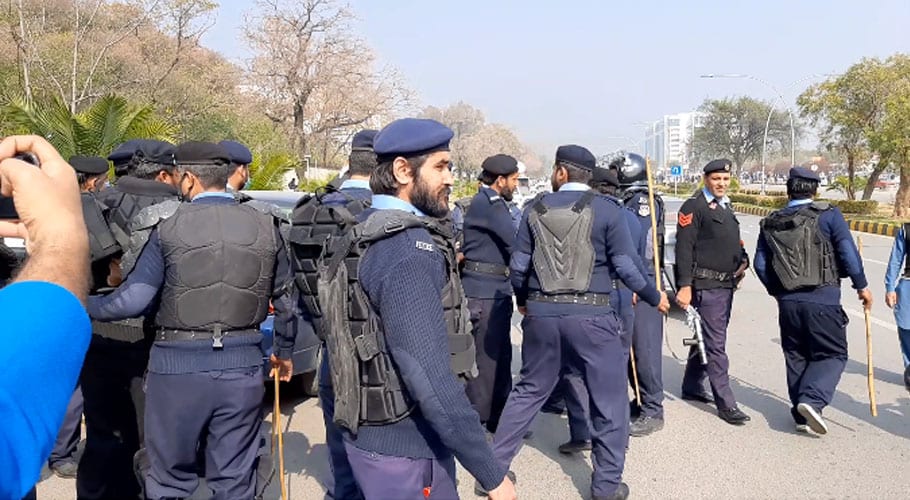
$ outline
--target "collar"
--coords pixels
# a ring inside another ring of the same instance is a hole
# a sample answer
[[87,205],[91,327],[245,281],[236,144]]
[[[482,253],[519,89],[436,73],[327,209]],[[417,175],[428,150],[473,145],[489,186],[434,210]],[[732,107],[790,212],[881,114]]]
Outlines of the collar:
[[371,208],[378,209],[395,209],[409,212],[413,214],[422,217],[426,215],[409,203],[395,196],[377,194],[373,194],[372,199]]
[[153,179],[143,179],[130,176],[122,176],[116,182],[115,187],[120,191],[124,193],[139,194],[147,194],[154,195],[158,194],[174,196],[177,194],[177,190],[173,185],[160,182]]
[[560,187],[558,191],[560,192],[565,191],[574,191],[578,192],[591,190],[587,184],[574,182],[567,182]]
[[351,189],[363,189],[370,190],[369,181],[356,179],[348,179],[343,182],[338,190]]
[[787,205],[788,209],[790,207],[801,206],[811,204],[814,200],[813,201],[810,197],[809,199],[805,199],[793,200],[788,201]]
[[704,186],[702,192],[706,200],[709,205],[712,201],[716,201],[720,204],[725,207],[729,205],[730,201],[726,194],[722,199],[718,199]]
[[225,198],[234,199],[235,197],[234,193],[224,192],[203,192],[195,196],[192,200],[192,202],[208,198]]
[[481,186],[479,190],[482,193],[491,201],[495,201],[501,199],[500,195],[496,191],[491,188],[487,186]]

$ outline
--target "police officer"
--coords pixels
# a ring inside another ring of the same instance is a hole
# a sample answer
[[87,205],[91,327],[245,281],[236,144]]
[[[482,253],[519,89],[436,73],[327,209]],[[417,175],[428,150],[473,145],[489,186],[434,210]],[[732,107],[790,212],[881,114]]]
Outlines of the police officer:
[[[360,222],[338,242],[330,260],[320,270],[319,295],[327,325],[336,403],[334,418],[345,430],[345,445],[352,470],[365,498],[457,498],[455,458],[497,498],[516,498],[505,467],[494,458],[478,418],[457,378],[474,372],[474,354],[449,226],[438,220],[448,214],[448,195],[453,182],[448,147],[454,132],[436,121],[421,119],[404,119],[391,122],[375,136],[374,147],[379,163],[370,180],[373,195],[371,208],[361,214]],[[346,273],[348,269],[357,269],[356,275]]]
[[[86,427],[85,447],[79,462],[77,481],[77,496],[81,499],[135,498],[141,490],[133,469],[134,457],[143,441],[145,397],[142,385],[154,333],[151,322],[140,318],[116,323],[93,321],[93,335],[85,360],[81,377]],[[97,198],[106,205],[105,219],[121,250],[128,246],[131,232],[130,221],[140,210],[166,200],[173,200],[177,196],[174,173],[174,146],[163,141],[139,140],[125,143],[114,150],[108,159],[116,165],[127,165],[126,174],[120,177],[115,185],[102,191]],[[109,273],[104,272],[104,263],[101,259],[92,265],[97,289],[119,284],[121,275],[118,263],[121,253],[116,253]]]
[[[258,434],[261,422],[261,402],[264,393],[259,325],[267,316],[270,296],[275,307],[275,347],[272,362],[282,380],[289,380],[292,372],[290,357],[295,340],[290,303],[285,290],[291,276],[284,243],[271,217],[253,208],[240,204],[226,191],[229,157],[218,144],[189,142],[176,147],[175,154],[181,197],[191,203],[150,207],[135,217],[135,228],[153,227],[144,246],[134,233],[134,246],[142,246],[136,266],[116,292],[104,297],[92,296],[87,308],[91,317],[107,320],[138,316],[152,306],[155,310],[156,337],[151,353],[146,384],[147,401],[145,441],[151,467],[146,480],[146,497],[153,499],[190,496],[197,487],[197,447],[205,437],[206,480],[216,499],[251,498],[255,495],[255,472],[258,459]],[[169,206],[174,213],[160,222]],[[146,217],[158,219],[147,224]]]
[[475,345],[478,375],[467,384],[467,395],[488,431],[493,433],[511,388],[511,319],[513,311],[512,293],[508,265],[515,239],[515,233],[508,204],[517,188],[518,170],[517,160],[509,155],[499,154],[484,159],[479,176],[481,186],[469,205],[464,217],[461,276],[470,314]]
[[894,314],[898,337],[904,365],[904,380],[905,386],[910,392],[910,243],[910,224],[904,223],[895,235],[884,281],[886,292],[886,305],[894,310]]
[[246,146],[236,141],[225,140],[218,143],[228,154],[230,158],[231,173],[228,179],[227,188],[228,192],[240,193],[240,191],[250,189],[252,181],[250,166],[253,160],[252,153]]
[[[704,188],[683,203],[679,210],[676,241],[677,303],[685,310],[691,303],[701,316],[708,365],[703,367],[698,357],[695,346],[691,349],[682,384],[682,398],[707,403],[716,402],[719,417],[732,425],[743,425],[751,418],[739,409],[729,383],[729,362],[725,350],[726,340],[734,289],[748,267],[748,258],[740,238],[739,223],[725,194],[730,181],[731,161],[724,159],[710,161],[704,168]],[[705,377],[710,381],[713,397],[704,388]]]
[[788,391],[791,403],[791,413],[798,432],[828,433],[821,411],[831,402],[848,357],[846,330],[848,318],[841,306],[840,278],[849,277],[858,296],[867,310],[871,308],[872,300],[861,259],[846,222],[838,209],[826,202],[814,202],[820,180],[814,172],[801,167],[793,167],[789,172],[787,183],[788,204],[786,208],[774,212],[762,220],[755,257],[755,270],[768,292],[777,299],[782,348],[785,356]]
[[628,358],[622,335],[622,326],[611,297],[613,290],[612,279],[615,275],[642,299],[666,311],[669,307],[666,296],[641,274],[634,262],[636,251],[620,204],[591,192],[588,185],[597,162],[591,152],[577,144],[558,147],[551,181],[555,192],[543,195],[525,209],[510,266],[510,276],[520,310],[525,316],[522,323],[524,333],[521,378],[510,395],[494,439],[494,452],[502,464],[510,464],[521,444],[521,439],[557,382],[562,364],[562,352],[567,351],[580,365],[590,397],[593,456],[592,496],[596,499],[628,497],[629,489],[621,480],[628,434],[628,408],[624,371]]
[[[373,150],[373,140],[377,132],[369,128],[358,132],[353,136],[346,177],[337,189],[327,186],[324,192],[301,200],[292,213],[291,243],[295,280],[297,284],[299,306],[302,316],[299,326],[310,327],[314,317],[321,316],[316,295],[317,261],[329,245],[329,240],[350,229],[355,222],[354,217],[370,206],[372,195],[369,184],[370,177],[376,166],[376,156]],[[331,373],[328,354],[323,344],[318,379],[320,404],[323,414],[333,480],[326,485],[326,498],[341,499],[356,499],[362,496],[348,461],[341,430],[334,422],[334,393],[331,382]],[[324,331],[317,330],[320,338],[324,338]]]
[[[629,367],[631,380],[637,375],[640,392],[640,413],[630,426],[630,434],[637,437],[646,436],[663,428],[664,422],[663,403],[662,360],[663,318],[659,310],[643,302],[635,302],[634,323],[632,331],[632,345],[635,355],[637,374],[632,374],[631,362]],[[655,281],[655,277],[662,269],[664,222],[663,199],[655,192],[653,196],[657,228],[652,228],[647,176],[647,166],[645,158],[635,153],[625,153],[615,164],[618,180],[622,188],[622,203],[636,215],[636,223],[640,228],[641,242],[639,249],[642,262],[647,270],[649,280]],[[657,232],[659,269],[654,268],[653,230]]]
[[[105,184],[110,164],[102,157],[74,156],[69,159],[69,163],[76,171],[83,204],[83,215],[89,232],[90,254],[92,265],[92,290],[107,286],[107,278],[109,271],[110,257],[121,251],[105,222],[102,205],[96,199],[95,194]],[[76,477],[77,469],[75,454],[81,435],[83,407],[82,389],[77,385],[68,407],[56,441],[48,461],[49,468],[60,477],[69,478]]]

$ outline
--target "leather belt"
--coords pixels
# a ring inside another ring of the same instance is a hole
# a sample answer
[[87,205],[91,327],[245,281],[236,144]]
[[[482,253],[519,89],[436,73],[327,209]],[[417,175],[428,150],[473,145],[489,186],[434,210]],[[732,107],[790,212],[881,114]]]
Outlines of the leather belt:
[[608,294],[592,293],[564,294],[547,294],[540,292],[531,292],[528,297],[528,300],[540,302],[546,302],[564,304],[571,304],[601,306],[610,306],[610,298]]
[[143,318],[134,318],[115,322],[110,322],[92,321],[92,333],[100,337],[118,341],[132,343],[139,342],[145,339],[143,323]]
[[497,264],[481,262],[477,261],[465,260],[463,264],[463,270],[500,276],[509,277],[510,273],[508,266]]
[[169,330],[161,329],[156,333],[155,341],[183,341],[212,340],[212,346],[216,349],[220,349],[224,347],[222,341],[226,337],[237,337],[255,335],[259,335],[262,333],[257,329],[248,329],[223,331],[219,326],[211,330]]
[[699,279],[708,279],[723,282],[732,281],[735,275],[731,272],[721,272],[709,269],[699,267],[695,267],[693,274],[693,277]]

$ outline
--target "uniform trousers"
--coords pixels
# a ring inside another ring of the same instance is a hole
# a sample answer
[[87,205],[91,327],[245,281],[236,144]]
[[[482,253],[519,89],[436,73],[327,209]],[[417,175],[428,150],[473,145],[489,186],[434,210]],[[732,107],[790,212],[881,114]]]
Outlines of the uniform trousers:
[[69,403],[55,443],[48,460],[49,467],[61,463],[72,462],[80,440],[81,434],[83,407],[83,398],[81,388],[77,386]]
[[322,410],[326,434],[326,441],[329,452],[329,462],[332,474],[326,485],[326,499],[346,500],[351,499],[355,500],[363,497],[356,481],[348,459],[341,429],[334,422],[334,399],[328,350],[323,347],[319,378],[319,399]]
[[729,360],[725,351],[728,325],[732,306],[733,288],[716,288],[718,289],[695,290],[692,304],[700,314],[708,365],[701,365],[696,346],[691,347],[682,385],[682,393],[695,394],[702,394],[705,379],[708,379],[718,409],[727,409],[736,407],[736,402],[729,380]]
[[366,499],[371,500],[395,499],[400,500],[457,500],[456,470],[454,457],[450,456],[438,459],[414,458],[390,456],[360,449],[346,439],[344,443],[354,476]]
[[[663,415],[662,351],[663,329],[663,316],[657,308],[640,301],[634,306],[634,324],[631,337],[632,345],[634,349],[641,401],[640,406],[640,416],[662,419]],[[629,368],[630,380],[632,380],[632,368],[630,363]]]
[[512,297],[489,299],[467,298],[475,346],[478,375],[467,383],[466,394],[489,432],[495,432],[501,414],[512,386],[511,367],[512,358],[511,329],[511,320],[513,312]]

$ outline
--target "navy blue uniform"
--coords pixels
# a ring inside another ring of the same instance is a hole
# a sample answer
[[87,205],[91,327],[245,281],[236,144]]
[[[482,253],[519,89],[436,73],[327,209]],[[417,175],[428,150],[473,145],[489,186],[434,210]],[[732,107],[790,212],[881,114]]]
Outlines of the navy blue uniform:
[[53,469],[56,465],[61,465],[67,462],[74,462],[76,450],[81,437],[81,433],[83,409],[83,398],[81,388],[77,386],[67,407],[63,422],[58,432],[58,435],[48,461],[48,465]]
[[[846,332],[847,316],[841,306],[841,284],[800,289],[796,291],[786,291],[781,285],[771,265],[771,251],[763,232],[759,234],[755,258],[755,271],[769,293],[777,299],[779,311],[779,324],[781,331],[781,342],[786,364],[788,391],[792,406],[791,413],[797,424],[806,424],[806,419],[796,411],[798,403],[806,403],[819,412],[831,402],[848,357]],[[854,289],[861,290],[868,286],[862,263],[848,226],[839,210],[832,208],[821,213],[818,220],[820,234],[833,244],[840,278],[850,277]],[[792,213],[812,200],[792,201],[781,213]]]
[[490,432],[494,432],[511,388],[511,319],[513,311],[512,288],[508,276],[508,265],[515,239],[515,232],[509,208],[506,202],[491,188],[484,186],[475,195],[464,217],[462,254],[464,258],[461,276],[464,290],[468,303],[475,342],[478,375],[467,384],[467,394],[480,418]]
[[[634,350],[641,400],[641,416],[663,419],[662,351],[661,343],[663,338],[663,315],[655,307],[643,302],[638,302],[634,308],[634,324],[632,330],[632,346]],[[636,222],[639,226],[639,251],[650,281],[655,283],[654,254],[649,199],[647,190],[632,193],[624,198],[625,206],[635,213]],[[662,208],[659,203],[655,203],[655,218],[658,222],[663,220]],[[632,380],[632,368],[630,363],[630,380]]]
[[[517,453],[523,437],[559,379],[564,347],[579,362],[590,397],[594,472],[592,479],[592,492],[599,496],[611,496],[620,485],[628,439],[629,411],[626,395],[625,368],[628,361],[627,347],[622,339],[622,326],[618,314],[608,305],[567,304],[529,300],[529,294],[543,290],[531,262],[536,242],[528,221],[530,210],[524,210],[515,249],[511,261],[511,278],[518,305],[528,307],[523,323],[523,334],[521,378],[511,393],[494,439],[494,451],[501,464],[509,464]],[[594,252],[594,263],[588,293],[611,294],[613,277],[617,276],[644,300],[657,306],[661,295],[636,267],[636,250],[620,205],[603,197],[595,196],[590,205],[594,215],[591,236]],[[585,184],[567,183],[558,192],[545,195],[540,200],[547,207],[568,207],[578,202],[589,188]]]
[[[197,442],[207,438],[206,453],[207,484],[215,492],[215,498],[251,498],[253,494],[255,467],[259,457],[257,443],[261,421],[261,403],[264,392],[260,344],[262,335],[224,336],[223,349],[213,350],[212,339],[155,341],[150,356],[146,386],[147,402],[145,424],[145,441],[151,468],[146,481],[146,495],[151,498],[187,497],[197,488]],[[133,271],[116,292],[103,297],[91,296],[87,308],[93,319],[111,320],[140,315],[155,307],[155,300],[165,282],[166,265],[157,229],[152,231]],[[289,261],[281,235],[275,227],[275,237],[278,242],[272,286],[275,311],[275,354],[281,358],[290,360],[296,333],[290,328],[292,304],[284,292],[285,285],[292,277]],[[194,204],[237,204],[230,193],[214,193],[196,196]]]
[[[410,396],[416,404],[415,410],[399,421],[385,425],[361,426],[355,436],[345,432],[345,443],[353,473],[366,498],[422,498],[425,486],[431,488],[433,498],[457,498],[454,457],[488,490],[496,487],[505,479],[506,469],[493,456],[476,413],[450,367],[448,337],[442,302],[442,294],[447,278],[445,257],[438,251],[429,232],[422,228],[411,228],[373,243],[361,258],[359,269],[359,281],[380,320],[387,349]],[[413,206],[395,197],[374,194],[372,207],[359,216],[362,220],[378,209],[400,209],[422,216]]]
[[[343,499],[352,499],[361,498],[362,494],[356,482],[348,460],[341,430],[334,422],[334,393],[332,384],[328,350],[323,347],[319,376],[319,400],[322,408],[326,433],[326,440],[329,451],[332,474],[331,482],[326,484],[326,498]],[[322,199],[322,204],[330,206],[343,206],[351,200],[347,197],[368,201],[373,197],[367,181],[349,179],[343,182],[340,187],[340,192],[327,193]],[[309,321],[305,307],[298,307],[304,317],[304,321]]]

